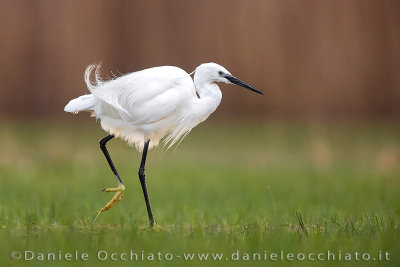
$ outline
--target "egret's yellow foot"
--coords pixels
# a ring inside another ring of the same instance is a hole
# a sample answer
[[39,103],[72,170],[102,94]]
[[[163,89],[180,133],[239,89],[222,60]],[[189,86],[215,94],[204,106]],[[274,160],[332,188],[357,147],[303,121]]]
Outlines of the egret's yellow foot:
[[152,230],[156,230],[155,231],[159,232],[163,230],[159,225],[154,222],[152,226],[151,225]]
[[102,190],[102,192],[116,192],[114,196],[100,211],[100,212],[104,212],[109,210],[111,208],[122,199],[122,195],[123,195],[125,190],[125,186],[121,183],[115,188],[107,188]]
[[111,208],[122,199],[122,195],[123,195],[125,190],[125,186],[121,183],[115,188],[107,188],[102,190],[102,192],[116,192],[113,198],[98,212],[93,222],[94,223],[97,219],[101,212],[103,212],[107,211]]

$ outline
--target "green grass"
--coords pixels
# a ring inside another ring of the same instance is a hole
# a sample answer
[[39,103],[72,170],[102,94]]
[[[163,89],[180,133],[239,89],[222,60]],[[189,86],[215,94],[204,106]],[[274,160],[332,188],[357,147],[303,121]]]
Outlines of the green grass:
[[[224,260],[237,250],[241,253],[281,253],[317,253],[329,251],[339,253],[367,252],[377,259],[379,251],[390,253],[390,261],[351,261],[346,264],[399,266],[400,236],[400,128],[388,124],[330,125],[313,125],[239,122],[222,124],[213,121],[200,125],[174,150],[157,149],[149,153],[146,171],[150,197],[156,221],[164,230],[160,231],[150,230],[147,225],[147,214],[137,174],[141,154],[118,140],[112,140],[107,146],[127,189],[123,200],[109,211],[101,215],[95,224],[91,224],[91,214],[100,209],[113,195],[99,192],[103,189],[117,184],[98,146],[98,141],[104,134],[93,120],[82,122],[57,123],[34,122],[16,123],[2,122],[0,129],[1,150],[0,161],[0,266],[29,265],[41,266],[68,265],[82,266],[82,261],[15,261],[10,258],[11,252],[29,250],[36,252],[87,252],[90,258],[83,265],[109,265],[112,260],[97,261],[97,252],[102,250],[119,253],[133,251],[139,253],[171,253],[175,254],[212,252],[224,253],[222,261],[185,261],[181,258],[158,261],[116,261],[122,265],[187,265],[246,266],[251,265],[299,265],[298,261],[266,261]],[[304,260],[303,265],[343,265],[346,261],[334,261],[315,262]]]

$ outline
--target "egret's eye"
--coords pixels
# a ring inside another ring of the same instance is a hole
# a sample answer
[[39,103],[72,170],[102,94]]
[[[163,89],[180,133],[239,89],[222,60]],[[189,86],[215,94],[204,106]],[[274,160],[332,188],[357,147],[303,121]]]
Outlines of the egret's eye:
[[224,73],[221,71],[219,71],[218,74],[221,75]]

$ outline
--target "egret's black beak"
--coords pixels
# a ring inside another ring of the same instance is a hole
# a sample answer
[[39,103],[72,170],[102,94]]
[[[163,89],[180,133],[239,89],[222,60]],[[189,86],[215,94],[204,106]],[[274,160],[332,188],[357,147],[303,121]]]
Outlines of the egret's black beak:
[[263,95],[263,93],[255,88],[246,83],[231,75],[227,74],[223,76],[232,83],[240,86],[250,90],[252,91]]

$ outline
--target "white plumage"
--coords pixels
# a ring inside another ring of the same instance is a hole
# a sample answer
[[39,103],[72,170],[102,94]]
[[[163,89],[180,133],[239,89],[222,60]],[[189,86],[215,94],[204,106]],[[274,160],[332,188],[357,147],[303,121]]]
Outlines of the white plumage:
[[[107,132],[123,139],[141,151],[146,140],[151,140],[149,148],[157,146],[162,139],[168,148],[174,144],[194,127],[207,118],[220,104],[222,94],[215,82],[235,83],[254,91],[261,93],[252,87],[235,78],[223,67],[214,63],[205,63],[196,68],[193,81],[187,72],[177,67],[169,66],[155,67],[117,77],[107,81],[103,81],[100,76],[100,65],[89,65],[85,72],[85,81],[91,94],[81,96],[70,101],[66,106],[64,110],[68,112],[76,113],[80,111],[91,111],[96,118],[100,119],[102,128]],[[95,82],[90,81],[90,77],[94,69],[95,73]]]
[[[70,101],[65,108],[66,112],[92,111],[96,117],[100,119],[102,128],[109,133],[126,140],[130,144],[134,145],[141,151],[145,140],[151,139],[150,148],[157,146],[162,138],[166,135],[165,142],[170,146],[199,123],[206,119],[219,105],[222,95],[217,85],[211,87],[212,92],[202,92],[202,99],[197,97],[194,83],[188,73],[179,68],[170,66],[156,67],[132,73],[107,81],[102,81],[99,72],[99,66],[91,65],[85,70],[85,81],[91,94],[78,97]],[[95,83],[90,82],[90,73],[95,69]],[[203,75],[200,66],[194,76]],[[204,87],[202,83],[197,87]],[[204,110],[205,103],[208,108]]]

